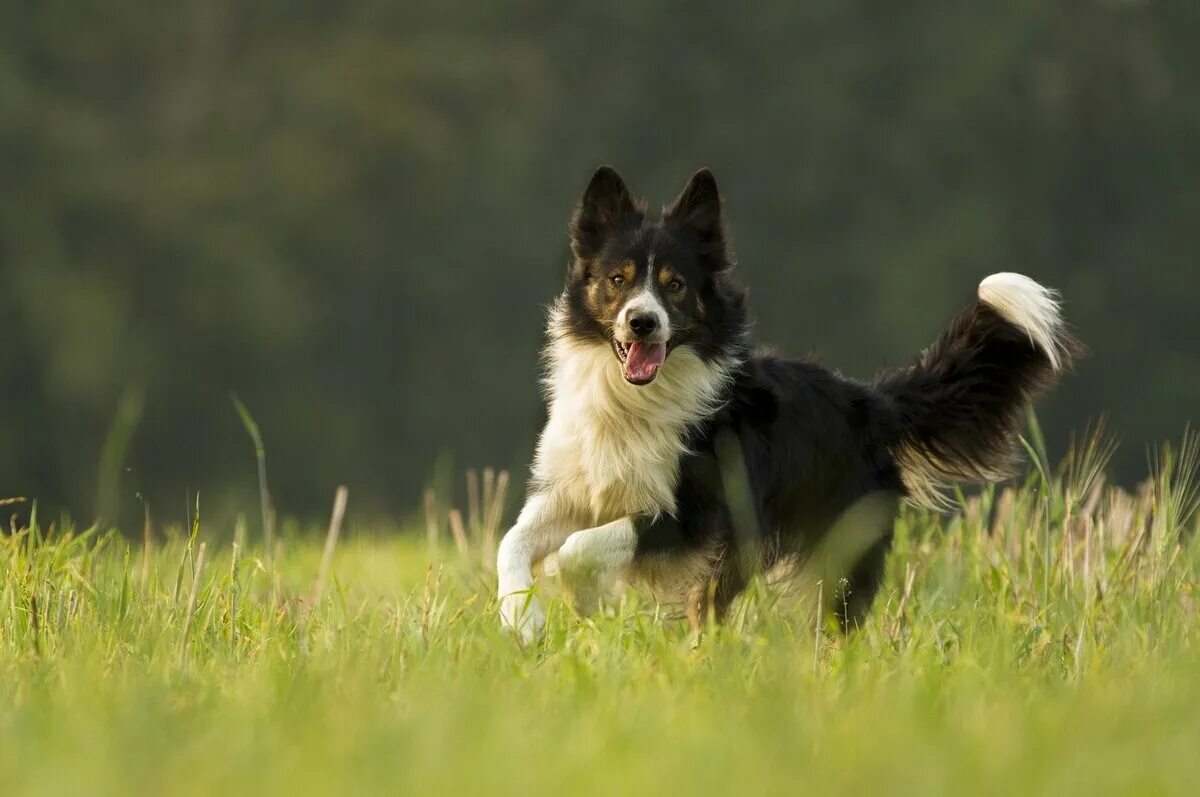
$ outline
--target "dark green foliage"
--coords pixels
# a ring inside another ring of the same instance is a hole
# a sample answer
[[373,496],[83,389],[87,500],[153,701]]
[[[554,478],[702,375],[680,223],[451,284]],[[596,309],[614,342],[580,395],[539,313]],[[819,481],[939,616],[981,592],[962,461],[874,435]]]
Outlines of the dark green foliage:
[[188,489],[204,492],[212,516],[255,505],[255,466],[228,392],[254,407],[271,460],[272,492],[281,513],[324,514],[336,483],[348,483],[357,509],[408,510],[439,453],[453,451],[460,463],[520,464],[530,452],[541,413],[535,383],[542,308],[557,289],[568,258],[565,224],[595,165],[611,161],[656,206],[701,165],[711,166],[728,198],[727,211],[763,339],[861,375],[909,360],[971,296],[978,279],[995,270],[1019,270],[1064,290],[1068,314],[1095,354],[1043,409],[1052,447],[1104,409],[1125,440],[1119,469],[1140,472],[1142,442],[1178,434],[1200,389],[1194,265],[1200,208],[1200,103],[1196,79],[1200,7],[1190,3],[1016,2],[997,4],[593,4],[574,12],[552,3],[273,3],[251,7],[221,1],[198,4],[5,2],[0,10],[0,495],[30,495],[88,516],[95,507],[98,462],[122,395],[145,396],[120,482],[122,512],[139,518],[138,491],[164,516],[179,518]]

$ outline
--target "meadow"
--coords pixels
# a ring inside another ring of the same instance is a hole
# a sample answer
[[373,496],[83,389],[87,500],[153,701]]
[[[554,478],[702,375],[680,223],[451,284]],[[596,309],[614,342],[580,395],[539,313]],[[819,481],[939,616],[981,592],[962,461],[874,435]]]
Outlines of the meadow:
[[743,794],[1194,794],[1200,783],[1200,644],[1197,640],[1200,560],[1196,539],[1196,441],[1153,453],[1148,480],[1131,491],[1107,484],[1103,471],[1112,447],[1103,435],[1088,435],[1061,466],[1051,468],[1034,436],[1027,479],[955,498],[951,513],[904,509],[885,587],[863,628],[843,636],[813,610],[823,583],[790,590],[757,583],[726,623],[694,632],[675,610],[628,589],[591,620],[575,618],[546,578],[550,615],[546,639],[526,649],[502,632],[496,619],[487,540],[458,518],[431,541],[420,519],[402,535],[348,523],[337,537],[321,530],[285,532],[268,550],[253,532],[206,528],[202,511],[189,527],[130,534],[52,524],[27,513],[0,541],[0,795],[453,794]]

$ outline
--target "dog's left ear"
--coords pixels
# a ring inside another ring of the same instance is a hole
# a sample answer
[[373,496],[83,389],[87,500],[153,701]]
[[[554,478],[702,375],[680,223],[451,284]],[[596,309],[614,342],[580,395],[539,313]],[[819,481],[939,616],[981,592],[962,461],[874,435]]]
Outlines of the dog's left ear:
[[680,194],[663,212],[664,219],[686,229],[696,236],[703,248],[714,254],[724,249],[725,235],[721,210],[721,198],[715,178],[709,169],[705,168],[694,173]]

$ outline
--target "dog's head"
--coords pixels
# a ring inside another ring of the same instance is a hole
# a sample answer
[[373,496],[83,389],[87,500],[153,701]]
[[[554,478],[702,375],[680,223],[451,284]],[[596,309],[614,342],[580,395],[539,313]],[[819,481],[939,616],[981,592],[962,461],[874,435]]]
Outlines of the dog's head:
[[569,270],[565,292],[567,335],[610,347],[628,383],[641,386],[652,382],[677,347],[690,346],[704,360],[727,356],[743,344],[745,319],[741,294],[727,276],[732,265],[721,210],[721,197],[712,173],[705,168],[693,175],[677,198],[655,219],[648,219],[644,202],[634,197],[619,174],[610,167],[601,167],[593,176],[573,216],[570,231],[574,260]]

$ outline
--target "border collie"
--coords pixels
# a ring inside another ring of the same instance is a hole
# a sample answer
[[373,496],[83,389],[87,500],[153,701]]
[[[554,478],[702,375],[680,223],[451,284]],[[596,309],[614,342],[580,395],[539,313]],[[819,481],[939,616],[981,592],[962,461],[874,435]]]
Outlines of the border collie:
[[736,284],[717,183],[709,170],[699,170],[656,220],[612,167],[602,167],[594,174],[570,222],[572,261],[563,291],[550,309],[545,360],[549,418],[538,442],[526,504],[498,550],[499,603],[502,623],[528,641],[540,635],[545,615],[533,591],[533,565],[556,552],[559,573],[578,610],[587,613],[616,578],[645,583],[686,606],[689,619],[721,615],[754,574],[809,560],[819,546],[838,545],[840,597],[830,603],[845,628],[863,618],[881,581],[898,499],[938,507],[949,484],[1000,480],[1011,471],[1023,406],[1051,383],[1081,349],[1062,322],[1056,293],[1017,273],[992,274],[980,283],[977,300],[965,307],[913,366],[883,374],[867,385],[807,363],[753,350],[743,290]]

